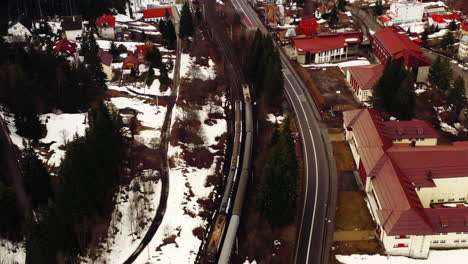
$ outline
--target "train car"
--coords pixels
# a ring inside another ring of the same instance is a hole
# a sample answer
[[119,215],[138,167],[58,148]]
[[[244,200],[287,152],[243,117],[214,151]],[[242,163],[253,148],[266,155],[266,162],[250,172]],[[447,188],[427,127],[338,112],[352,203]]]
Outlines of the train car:
[[243,84],[242,87],[243,94],[244,100],[244,102],[249,103],[251,103],[251,99],[249,86],[247,84]]
[[233,215],[230,220],[228,228],[221,252],[219,257],[218,264],[228,264],[230,259],[232,249],[236,238],[237,230],[239,226],[240,222],[240,220],[239,216],[235,215]]
[[207,261],[210,263],[215,263],[217,258],[218,253],[224,233],[227,218],[226,214],[219,214],[216,219],[215,225],[211,233],[209,241],[206,250]]

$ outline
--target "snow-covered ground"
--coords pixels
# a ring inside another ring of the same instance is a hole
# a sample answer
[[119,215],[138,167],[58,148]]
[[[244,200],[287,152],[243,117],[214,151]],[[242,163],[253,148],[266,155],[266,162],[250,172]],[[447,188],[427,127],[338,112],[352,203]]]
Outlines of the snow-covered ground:
[[268,116],[267,117],[266,120],[272,123],[276,123],[277,122],[279,124],[283,122],[285,117],[283,116],[275,116],[274,114],[270,113],[266,115]]
[[441,29],[441,30],[432,34],[428,35],[429,40],[430,39],[432,38],[436,38],[443,37],[448,31],[448,29]]
[[214,63],[210,58],[208,62],[209,66],[202,66],[194,64],[195,58],[190,57],[189,54],[182,53],[181,56],[181,61],[180,76],[186,76],[193,79],[199,79],[204,80],[213,79],[216,77],[214,67]]
[[[183,151],[181,145],[175,146],[169,145],[168,154],[169,159],[174,160],[174,166],[171,166],[169,173],[169,193],[165,215],[160,227],[148,246],[134,263],[138,264],[143,263],[164,263],[166,264],[193,263],[197,255],[201,242],[193,233],[194,229],[199,227],[206,228],[208,223],[198,214],[203,210],[198,202],[198,199],[208,198],[210,194],[213,190],[213,186],[205,187],[207,177],[215,172],[216,162],[213,162],[210,168],[198,168],[189,166],[182,157]],[[201,123],[200,131],[203,136],[204,142],[203,146],[213,153],[215,150],[209,147],[218,143],[217,138],[227,131],[227,125],[225,119],[217,119],[215,124],[209,125],[204,122],[208,117],[209,111],[223,113],[224,109],[220,106],[212,105],[205,105],[199,110],[190,110],[195,111]],[[185,53],[181,65],[181,76],[194,79],[189,70],[192,66],[193,60]],[[186,112],[181,106],[176,104],[172,117],[173,122],[176,120],[185,116]],[[209,77],[214,78],[214,73]],[[189,148],[194,146],[184,146]],[[222,97],[221,101],[226,100]]]
[[140,176],[132,180],[128,187],[121,187],[116,194],[116,206],[112,214],[112,219],[109,227],[106,241],[100,244],[98,255],[100,256],[92,262],[88,257],[85,263],[123,263],[134,251],[139,245],[144,235],[148,230],[157,210],[159,203],[161,188],[161,183],[159,180],[159,176],[156,171],[148,170],[144,170]]
[[351,256],[337,255],[336,258],[337,260],[345,264],[440,264],[444,263],[457,264],[463,264],[467,263],[468,257],[468,249],[460,249],[456,250],[432,250],[430,251],[428,259],[423,260],[419,259],[414,259],[406,257],[398,256],[393,256],[371,255],[349,255]]
[[345,61],[346,62],[332,63],[315,64],[311,64],[301,65],[304,67],[311,68],[330,67],[340,67],[340,68],[353,66],[364,65],[369,65],[370,63],[367,59],[363,57],[359,57],[359,58],[355,60]]
[[113,97],[109,100],[116,108],[120,110],[124,109],[129,108],[133,109],[137,111],[137,120],[141,122],[142,127],[139,133],[135,135],[135,139],[139,142],[145,145],[150,148],[155,148],[158,144],[161,132],[161,128],[163,123],[166,112],[166,107],[164,106],[156,105],[155,99],[150,102],[146,101],[145,98],[131,97]]
[[10,264],[21,263],[25,263],[26,254],[25,249],[23,243],[13,243],[10,241],[2,239],[0,239],[0,263]]
[[87,113],[64,114],[58,114],[48,113],[40,116],[41,123],[45,124],[47,129],[47,134],[44,138],[40,139],[41,143],[51,144],[49,150],[50,158],[45,158],[40,155],[48,165],[58,167],[65,155],[65,151],[64,147],[68,142],[72,141],[75,136],[84,136],[86,128],[88,127],[87,117]]

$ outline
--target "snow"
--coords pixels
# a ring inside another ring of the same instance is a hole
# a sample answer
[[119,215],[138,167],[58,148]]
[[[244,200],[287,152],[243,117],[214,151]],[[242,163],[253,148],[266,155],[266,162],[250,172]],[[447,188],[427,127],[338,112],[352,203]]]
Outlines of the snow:
[[137,111],[137,120],[140,121],[143,127],[140,131],[139,134],[135,135],[135,140],[145,145],[150,148],[154,148],[154,145],[160,137],[161,129],[164,119],[166,111],[166,107],[162,106],[157,106],[155,102],[149,103],[142,99],[135,97],[130,98],[126,97],[114,97],[109,100],[116,108],[121,109],[129,108],[133,109]]
[[363,65],[369,65],[370,63],[366,58],[360,57],[359,59],[353,60],[337,63],[332,63],[314,64],[303,65],[301,66],[311,68],[326,67],[337,67],[341,68],[354,66]]
[[283,116],[276,116],[273,114],[269,113],[268,115],[267,113],[267,118],[266,120],[272,123],[276,123],[275,122],[279,123],[279,124],[283,122],[285,117]]
[[132,21],[134,20],[129,17],[129,16],[122,14],[117,14],[116,16],[115,14],[116,21],[119,22],[127,22]]
[[336,259],[341,262],[345,264],[376,264],[374,263],[383,264],[439,264],[443,263],[458,264],[465,264],[468,257],[468,249],[459,249],[457,250],[430,250],[428,259],[412,259],[407,257],[399,256],[368,255],[352,255],[348,256],[340,255],[336,255]]
[[65,155],[65,151],[62,147],[72,140],[76,136],[84,136],[87,125],[87,113],[61,114],[47,113],[40,116],[41,123],[45,124],[47,129],[47,135],[39,141],[46,144],[51,143],[48,154],[53,153],[49,158],[45,160],[48,165],[57,167],[60,165],[61,161]]
[[216,4],[217,3],[221,5],[224,5],[223,1],[221,0],[216,0]]
[[5,122],[10,133],[10,138],[13,144],[17,146],[20,150],[24,148],[23,141],[26,139],[22,137],[16,133],[17,129],[16,129],[14,121],[14,117],[11,115],[7,115],[4,109],[3,111],[1,104],[0,107],[0,116]]
[[436,32],[432,34],[428,35],[428,38],[437,38],[442,37],[447,33],[448,29],[442,29],[438,32]]
[[[145,43],[141,42],[123,42],[115,41],[115,43],[117,47],[121,44],[122,44],[126,47],[128,51],[135,51],[137,45],[142,45]],[[104,49],[105,50],[109,50],[112,41],[104,40],[96,40],[96,41],[100,48]]]
[[250,260],[246,259],[243,264],[257,264],[256,260],[248,261]]
[[409,28],[411,32],[421,33],[424,31],[426,24],[425,22],[414,22],[412,23],[407,23],[399,24],[398,27],[399,25],[402,29],[406,30]]
[[8,240],[2,239],[0,239],[0,263],[25,263],[26,254],[25,250],[24,245],[23,243],[15,243]]
[[214,67],[215,65],[214,63],[210,58],[208,62],[209,66],[202,66],[194,64],[195,58],[189,56],[189,54],[182,53],[181,55],[180,76],[183,77],[189,77],[192,79],[199,79],[203,80],[214,79],[216,76]]
[[344,40],[346,41],[345,42],[353,41],[357,41],[360,39],[356,38],[348,38]]
[[349,17],[353,16],[351,15],[353,14],[349,11],[346,11],[345,14]]

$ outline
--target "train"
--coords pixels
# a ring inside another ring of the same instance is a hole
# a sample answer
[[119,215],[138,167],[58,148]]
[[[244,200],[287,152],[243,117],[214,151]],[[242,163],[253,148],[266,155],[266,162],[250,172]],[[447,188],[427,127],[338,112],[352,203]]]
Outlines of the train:
[[[226,186],[223,195],[219,211],[212,231],[209,237],[206,252],[206,258],[209,263],[216,263],[216,259],[220,263],[228,263],[236,235],[240,220],[245,193],[248,181],[251,158],[253,135],[252,105],[249,86],[245,84],[242,86],[243,104],[240,100],[235,102],[235,122],[233,152],[228,175],[226,179]],[[241,154],[242,138],[244,138],[244,146],[242,156]],[[245,127],[242,126],[242,112],[244,112],[244,119]],[[236,186],[238,175],[240,175],[237,187]],[[241,156],[243,162],[240,164]],[[224,239],[223,244],[223,236],[226,235]]]

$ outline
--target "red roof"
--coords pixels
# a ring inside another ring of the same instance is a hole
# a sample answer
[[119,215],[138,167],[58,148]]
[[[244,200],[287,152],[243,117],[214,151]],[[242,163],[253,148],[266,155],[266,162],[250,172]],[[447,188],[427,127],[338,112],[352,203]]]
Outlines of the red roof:
[[104,15],[102,16],[97,18],[96,21],[96,26],[100,28],[107,27],[115,27],[116,18],[112,15]]
[[305,35],[309,36],[317,32],[317,27],[318,29],[319,25],[315,19],[311,19],[305,20],[304,19],[299,22],[299,26],[298,29],[300,33]]
[[465,20],[461,25],[461,27],[460,28],[464,31],[468,31],[468,21]]
[[461,21],[461,18],[459,14],[454,14],[440,15],[434,14],[429,16],[433,19],[432,20],[438,23],[444,23],[452,21],[452,20]]
[[66,54],[70,56],[73,56],[76,52],[77,43],[72,42],[65,39],[61,39],[63,40],[59,40],[53,47],[53,50],[56,52],[61,52]]
[[415,119],[410,121],[398,121],[394,120],[385,122],[383,132],[385,135],[391,139],[400,139],[433,138],[440,138],[439,134],[434,128],[431,123],[421,120],[417,120]]
[[136,48],[136,54],[139,61],[140,62],[144,62],[145,60],[147,50],[152,50],[154,46],[152,42],[147,41],[145,44],[141,45],[137,45]]
[[[389,143],[385,138],[388,130],[395,123],[383,122],[376,111],[368,109],[362,109],[343,112],[344,124],[348,130],[352,130],[357,149],[363,166],[371,182],[379,201],[379,208],[377,212],[380,222],[388,235],[428,235],[437,232],[460,232],[468,230],[462,223],[468,222],[467,208],[439,209],[423,208],[420,200],[415,190],[416,187],[435,187],[435,178],[468,177],[468,142],[456,142],[452,145],[430,146],[421,146],[413,147],[406,145]],[[442,221],[446,227],[441,226]],[[446,218],[440,218],[445,214]]]
[[386,27],[383,29],[376,32],[373,37],[373,41],[378,41],[388,52],[388,53],[395,57],[396,60],[402,59],[404,64],[409,67],[415,67],[428,66],[432,64],[423,56],[421,51],[419,47],[404,34],[400,34],[396,27],[390,26],[392,27]]
[[354,80],[358,83],[360,89],[365,90],[367,90],[372,89],[375,84],[380,78],[382,75],[383,71],[385,67],[383,64],[371,64],[373,65],[354,66],[346,68],[349,70],[349,71]]
[[363,32],[343,32],[345,33],[328,34],[320,35],[316,35],[312,37],[297,38],[293,38],[293,42],[300,54],[304,54],[306,52],[314,53],[314,54],[345,47],[348,46],[348,43],[358,43],[362,42],[363,38]]
[[128,53],[127,57],[125,59],[123,64],[124,66],[124,68],[128,69],[132,67],[134,66],[132,65],[137,65],[138,63],[138,59],[132,54],[134,53]]
[[389,21],[393,19],[387,15],[382,15],[377,18],[382,22],[384,22],[384,23]]
[[155,9],[148,9],[143,11],[143,17],[146,18],[161,18],[166,16],[166,12],[170,15],[168,16],[172,16],[172,9],[170,8],[157,8]]
[[113,56],[107,52],[101,49],[99,49],[98,55],[101,59],[101,63],[107,65],[107,66],[111,66],[113,60]]

